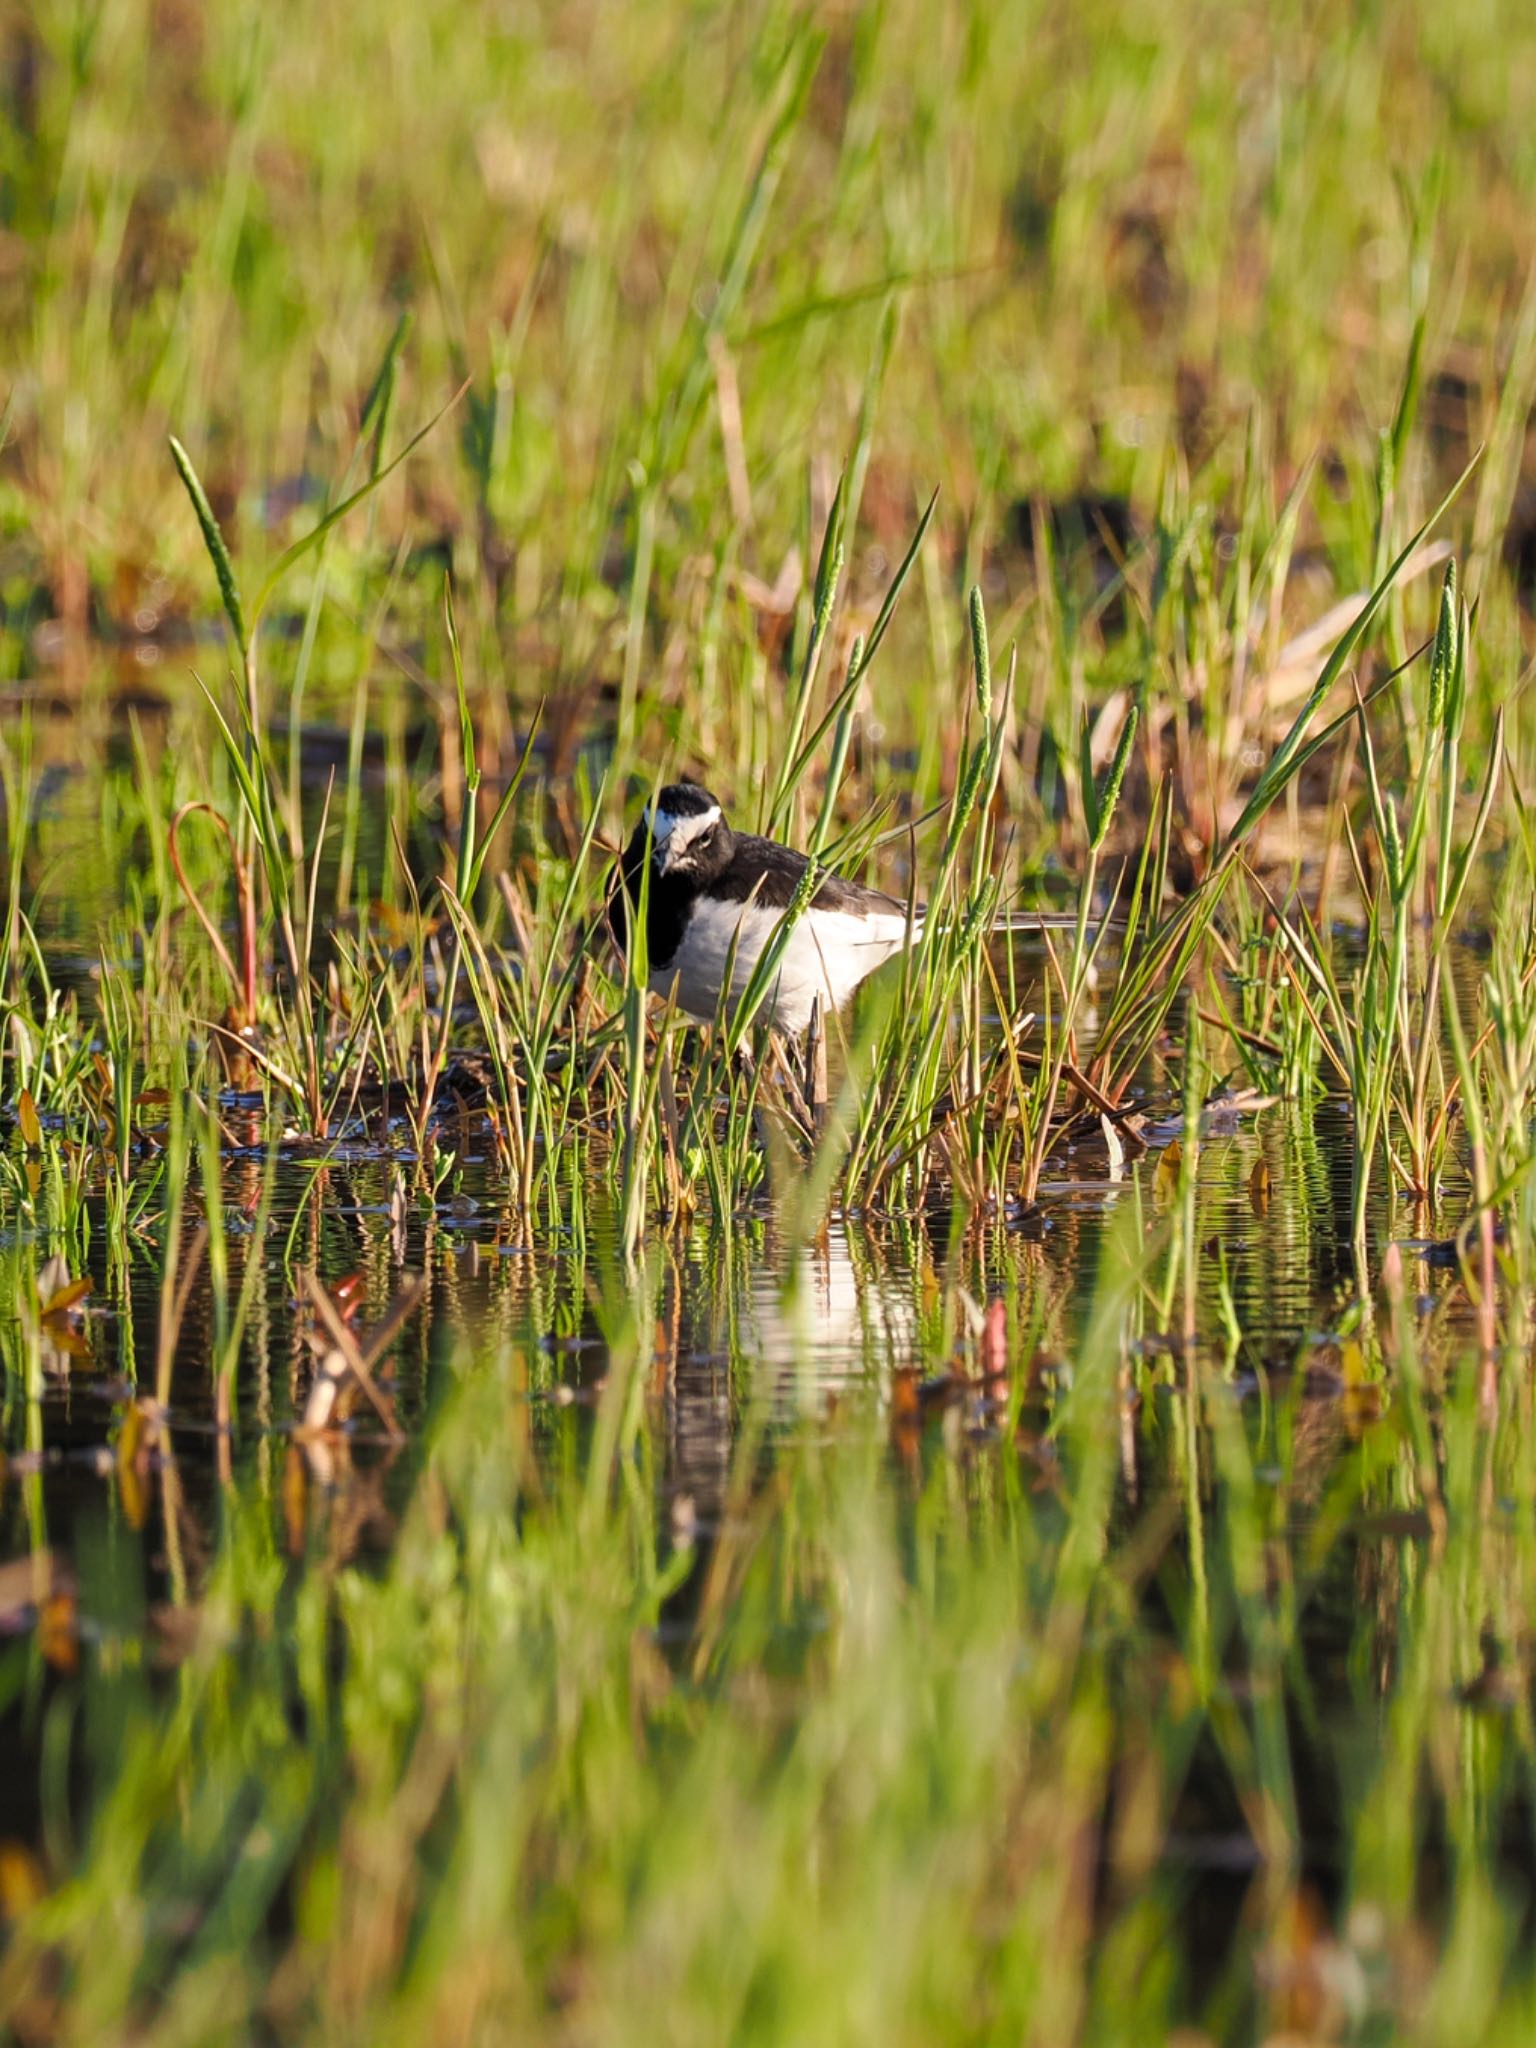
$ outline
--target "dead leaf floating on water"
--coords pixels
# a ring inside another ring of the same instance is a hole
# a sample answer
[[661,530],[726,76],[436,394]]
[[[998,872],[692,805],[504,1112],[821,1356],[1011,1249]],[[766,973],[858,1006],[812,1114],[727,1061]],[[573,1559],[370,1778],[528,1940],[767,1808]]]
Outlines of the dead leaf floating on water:
[[1255,1216],[1263,1220],[1269,1214],[1272,1197],[1272,1186],[1271,1171],[1267,1160],[1261,1157],[1256,1161],[1249,1178],[1248,1189],[1250,1206]]

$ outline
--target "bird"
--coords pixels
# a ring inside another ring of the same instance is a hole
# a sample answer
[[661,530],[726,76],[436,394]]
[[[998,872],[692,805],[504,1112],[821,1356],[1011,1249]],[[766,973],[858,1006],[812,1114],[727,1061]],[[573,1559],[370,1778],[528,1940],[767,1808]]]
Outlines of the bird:
[[[733,831],[718,800],[697,782],[679,782],[661,788],[640,819],[619,860],[607,901],[609,926],[622,950],[630,911],[639,906],[648,848],[651,866],[647,892],[648,988],[665,999],[675,992],[679,1011],[702,1023],[716,1019],[729,965],[731,1003],[739,1001],[810,865],[806,855],[771,839]],[[842,1009],[862,981],[922,933],[923,915],[890,896],[830,874],[821,880],[787,939],[758,1015],[789,1036],[806,1032],[818,1002],[822,1015]]]

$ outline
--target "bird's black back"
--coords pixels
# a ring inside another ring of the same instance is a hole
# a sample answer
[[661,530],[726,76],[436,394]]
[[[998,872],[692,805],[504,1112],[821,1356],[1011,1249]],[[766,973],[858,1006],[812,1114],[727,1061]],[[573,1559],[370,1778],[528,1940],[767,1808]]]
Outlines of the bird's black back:
[[[752,901],[772,909],[787,909],[810,864],[804,854],[761,836],[737,834],[731,859],[710,884],[711,892],[728,901]],[[875,912],[905,914],[905,906],[890,896],[830,874],[822,880],[811,900],[813,908],[859,916]]]

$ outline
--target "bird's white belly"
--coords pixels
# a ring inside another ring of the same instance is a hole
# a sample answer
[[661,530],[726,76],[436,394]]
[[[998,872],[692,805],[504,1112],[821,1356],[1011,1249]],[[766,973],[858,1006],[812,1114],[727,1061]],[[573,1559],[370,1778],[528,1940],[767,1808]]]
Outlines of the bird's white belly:
[[[780,956],[776,974],[756,1017],[790,1033],[803,1032],[809,1025],[813,1003],[819,996],[824,1011],[842,1008],[862,980],[904,946],[907,930],[905,917],[895,914],[868,917],[811,908],[802,914]],[[666,998],[676,985],[678,1008],[701,1021],[713,1021],[733,943],[732,1000],[740,999],[784,912],[756,904],[698,900],[675,956],[665,970],[653,969],[649,984],[652,991]]]

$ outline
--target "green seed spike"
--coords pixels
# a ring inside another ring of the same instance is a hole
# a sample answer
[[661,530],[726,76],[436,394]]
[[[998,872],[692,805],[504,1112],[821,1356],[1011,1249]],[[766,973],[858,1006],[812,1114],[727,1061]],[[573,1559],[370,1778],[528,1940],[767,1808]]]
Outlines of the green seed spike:
[[[854,696],[845,691],[841,694],[844,702],[834,730],[832,757],[829,764],[821,807],[810,845],[813,864],[819,862],[829,839],[835,815],[836,801],[845,770],[853,732]],[[856,678],[863,660],[863,639],[856,635],[850,652],[847,674]]]
[[1121,730],[1115,753],[1104,780],[1097,792],[1090,850],[1095,854],[1101,849],[1116,807],[1139,721],[1139,707],[1133,703],[1130,707]]
[[170,435],[169,442],[172,456],[190,498],[214,567],[225,611],[230,623],[243,665],[247,652],[248,644],[242,604],[229,552],[200,480],[187,452],[176,436]]
[[1457,657],[1457,616],[1458,612],[1456,566],[1453,557],[1447,565],[1443,586],[1437,627],[1431,661],[1428,717],[1431,732],[1440,729],[1445,721],[1448,696],[1455,672]]
[[970,600],[970,617],[978,707],[985,722],[990,720],[992,704],[992,685],[990,659],[983,596],[977,585],[972,590]]
[[1381,817],[1389,890],[1394,900],[1400,899],[1403,890],[1404,856],[1400,829],[1395,806],[1390,796],[1383,793],[1381,805]]
[[817,641],[823,638],[828,629],[844,562],[844,524],[847,474],[845,469],[840,475],[828,515],[821,554],[818,564],[814,595],[815,633]]
[[1079,784],[1084,813],[1084,820],[1091,848],[1098,846],[1100,820],[1099,793],[1094,780],[1092,761],[1092,726],[1085,710],[1082,720],[1079,738]]

